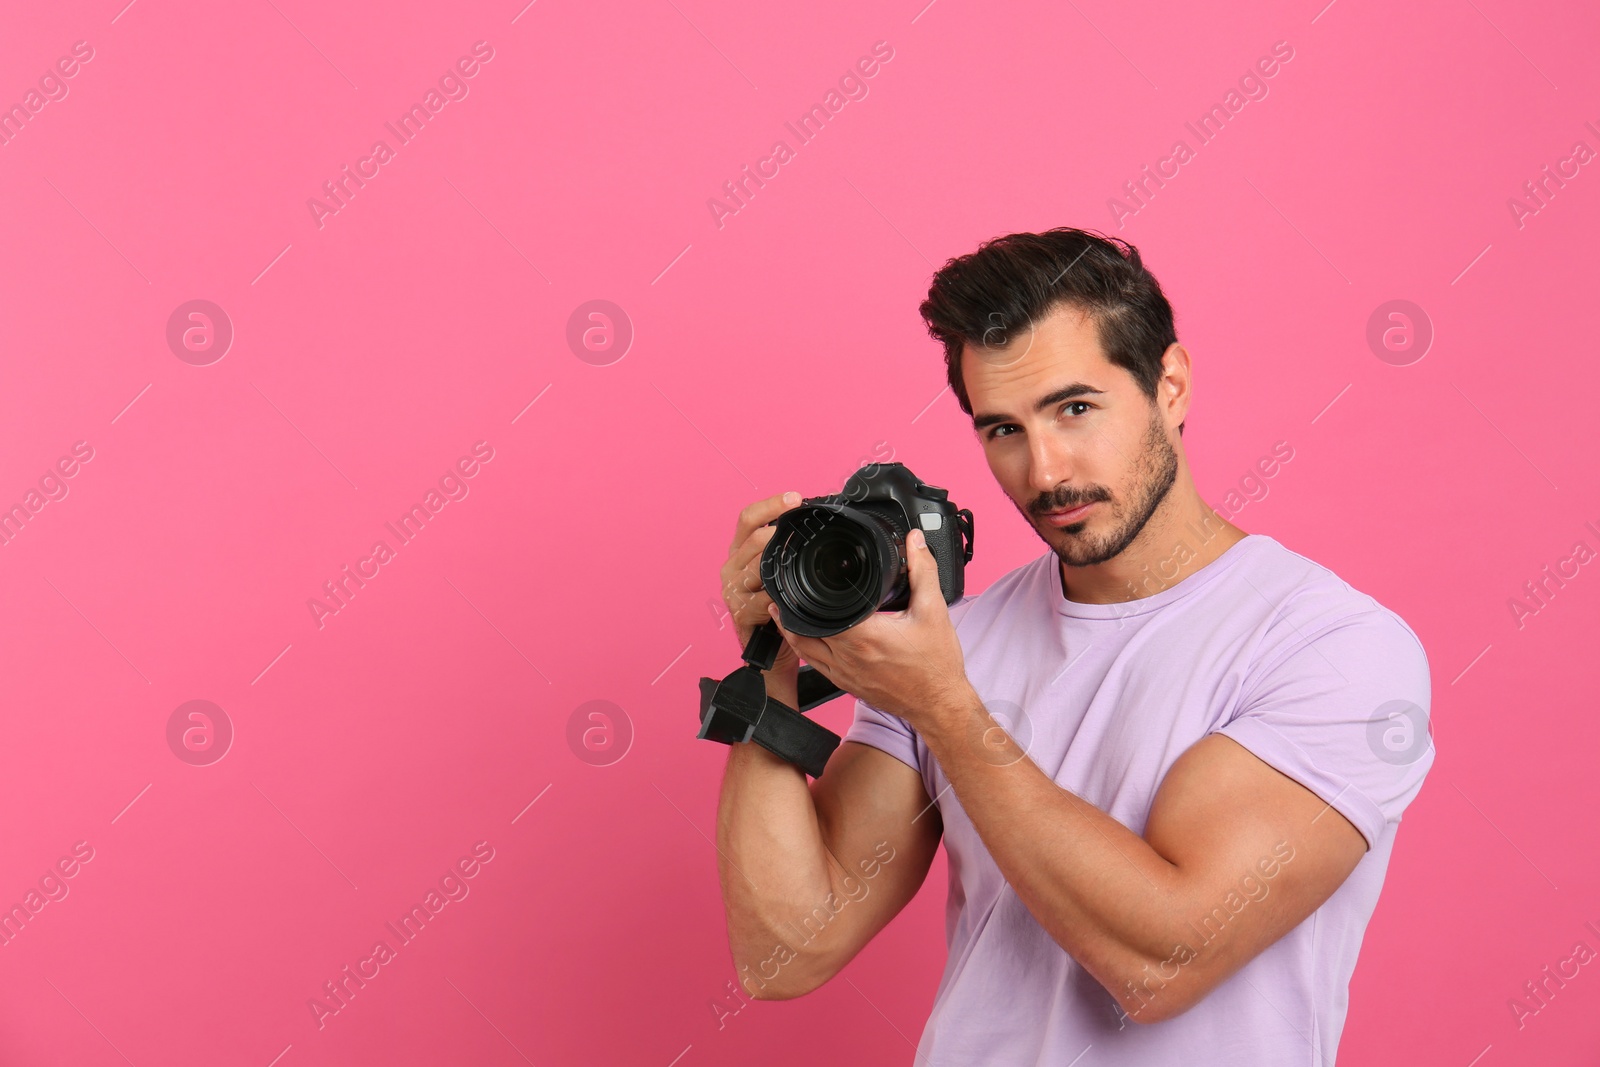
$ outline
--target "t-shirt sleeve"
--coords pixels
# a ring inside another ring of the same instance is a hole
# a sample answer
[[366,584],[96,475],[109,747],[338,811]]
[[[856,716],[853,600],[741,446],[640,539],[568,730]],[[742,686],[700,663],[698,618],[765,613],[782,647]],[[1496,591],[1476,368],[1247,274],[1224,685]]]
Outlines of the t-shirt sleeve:
[[854,708],[854,719],[842,740],[867,744],[888,753],[920,773],[921,765],[917,748],[915,731],[901,718],[880,710],[857,697]]
[[1431,701],[1431,680],[1425,652],[1412,630],[1396,615],[1380,606],[1305,635],[1291,626],[1282,651],[1269,652],[1261,670],[1246,679],[1237,714],[1217,729],[1287,776],[1309,789],[1350,821],[1364,835],[1370,849],[1418,793],[1436,755],[1427,723]]

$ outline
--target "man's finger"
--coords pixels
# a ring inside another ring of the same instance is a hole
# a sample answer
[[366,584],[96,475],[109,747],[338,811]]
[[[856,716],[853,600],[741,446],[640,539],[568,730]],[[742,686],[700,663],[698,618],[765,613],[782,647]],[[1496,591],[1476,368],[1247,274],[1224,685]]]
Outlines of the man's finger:
[[911,590],[908,607],[908,611],[915,614],[946,609],[939,578],[938,563],[931,550],[926,545],[924,531],[914,528],[907,536],[909,581]]
[[730,554],[744,542],[753,531],[776,518],[785,511],[799,504],[801,499],[799,494],[791,491],[750,504],[740,512],[736,524],[736,533],[729,547]]
[[758,527],[740,544],[732,552],[728,561],[731,568],[744,569],[753,558],[761,554],[775,533],[776,527],[763,525]]
[[828,647],[822,639],[797,635],[787,630],[781,623],[776,605],[769,605],[768,610],[769,617],[788,643],[800,657],[822,669],[829,660]]

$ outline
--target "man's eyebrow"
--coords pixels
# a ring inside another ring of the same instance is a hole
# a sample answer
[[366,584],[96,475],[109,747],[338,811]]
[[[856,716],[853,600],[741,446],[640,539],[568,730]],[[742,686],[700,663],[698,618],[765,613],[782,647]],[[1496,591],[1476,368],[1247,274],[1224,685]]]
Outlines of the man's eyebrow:
[[[1056,404],[1085,395],[1102,395],[1103,391],[1081,382],[1072,382],[1047,394],[1036,401],[1033,409],[1039,413]],[[1000,414],[985,414],[973,416],[973,426],[976,431],[991,425],[1011,421],[1011,416]]]

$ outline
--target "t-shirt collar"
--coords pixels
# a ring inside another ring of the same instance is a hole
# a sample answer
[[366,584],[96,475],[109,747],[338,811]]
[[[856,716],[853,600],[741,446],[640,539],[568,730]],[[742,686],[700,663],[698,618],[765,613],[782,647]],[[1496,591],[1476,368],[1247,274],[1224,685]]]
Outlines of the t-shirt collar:
[[[1058,614],[1075,618],[1096,619],[1118,619],[1149,613],[1190,594],[1208,584],[1272,538],[1263,534],[1247,534],[1244,538],[1229,547],[1214,560],[1180,580],[1144,597],[1113,603],[1091,603],[1068,600],[1063,593],[1060,560],[1053,551],[1047,553],[1041,560]],[[1156,570],[1149,570],[1146,580],[1148,586],[1160,586],[1164,580]]]

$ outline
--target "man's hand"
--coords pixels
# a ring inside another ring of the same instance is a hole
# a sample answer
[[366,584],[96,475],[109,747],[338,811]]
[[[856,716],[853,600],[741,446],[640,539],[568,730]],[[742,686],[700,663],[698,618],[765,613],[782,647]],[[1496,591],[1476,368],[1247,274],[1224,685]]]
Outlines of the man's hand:
[[[913,529],[906,538],[910,589],[909,607],[902,612],[878,612],[842,633],[822,639],[799,636],[778,625],[788,644],[837,686],[881,710],[901,717],[915,728],[950,709],[963,708],[975,694],[965,675],[963,653],[940,588],[937,563],[920,529]],[[777,608],[769,605],[768,612],[777,623]]]
[[[734,624],[735,633],[742,651],[758,625],[765,621],[772,602],[769,594],[764,592],[760,572],[761,555],[776,529],[768,524],[785,512],[801,504],[799,493],[789,492],[749,504],[739,514],[728,557],[720,571],[724,599]],[[786,643],[778,652],[771,673],[778,676],[789,676],[798,670],[798,658],[792,644]]]

